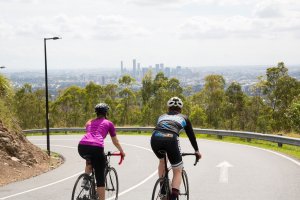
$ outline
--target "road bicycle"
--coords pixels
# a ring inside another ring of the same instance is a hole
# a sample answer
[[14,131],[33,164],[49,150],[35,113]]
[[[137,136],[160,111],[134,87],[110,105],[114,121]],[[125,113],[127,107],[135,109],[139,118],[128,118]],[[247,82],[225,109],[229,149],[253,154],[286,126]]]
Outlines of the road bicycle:
[[[95,178],[95,173],[94,169],[93,169],[91,174],[84,173],[80,175],[77,179],[73,188],[72,196],[72,200],[98,200],[98,196],[96,188],[97,188]],[[111,166],[110,164],[110,160],[111,156],[120,156],[119,166],[123,162],[123,158],[120,153],[115,153],[107,152],[105,155],[106,160],[105,175],[105,193],[106,199],[113,200],[117,200],[118,198],[119,186],[118,177],[116,169]],[[86,155],[85,159],[89,162],[90,161],[90,157]]]
[[[165,151],[161,151],[162,154],[164,154],[165,172],[164,176],[158,179],[155,184],[154,187],[152,195],[152,200],[169,200],[171,196],[171,181],[169,177],[169,172],[171,169],[171,167],[168,167],[167,164],[166,153]],[[182,171],[182,181],[181,186],[179,191],[179,195],[177,199],[189,200],[189,188],[188,177],[186,172],[183,168]],[[180,155],[185,156],[189,156],[191,155],[196,156],[196,154],[194,153],[183,153]],[[197,162],[200,160],[196,158],[196,162],[195,160],[194,166],[196,166]]]

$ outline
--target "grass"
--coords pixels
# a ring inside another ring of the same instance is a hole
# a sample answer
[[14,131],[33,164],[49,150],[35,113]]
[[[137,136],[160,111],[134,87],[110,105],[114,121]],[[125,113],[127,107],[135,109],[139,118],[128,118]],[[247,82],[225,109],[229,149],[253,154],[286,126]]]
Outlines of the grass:
[[290,156],[299,160],[300,160],[300,147],[298,146],[289,145],[283,144],[283,146],[282,147],[278,147],[278,144],[276,143],[265,141],[260,140],[256,140],[252,139],[251,141],[247,141],[247,139],[245,139],[234,137],[223,137],[223,139],[220,139],[216,136],[203,134],[199,135],[198,133],[197,138],[201,139],[205,139],[217,141],[233,143],[238,144],[247,145],[257,147],[274,151]]
[[[219,139],[217,136],[204,134],[198,134],[195,136],[199,139],[204,139],[217,141],[224,142],[247,145],[266,149],[278,152],[300,160],[300,147],[297,146],[287,145],[284,144],[283,147],[278,147],[277,143],[267,142],[269,141],[256,140],[252,139],[250,142],[245,139],[234,137],[223,137],[223,139]],[[149,132],[129,132],[119,131],[118,134],[121,135],[130,135],[141,136],[141,135],[145,136],[149,136],[152,134]],[[61,133],[51,133],[51,135],[82,135],[85,133],[83,132],[67,132]],[[26,134],[26,136],[41,136],[46,134],[44,133],[36,133],[32,134]],[[187,138],[186,134],[182,133],[179,137]]]

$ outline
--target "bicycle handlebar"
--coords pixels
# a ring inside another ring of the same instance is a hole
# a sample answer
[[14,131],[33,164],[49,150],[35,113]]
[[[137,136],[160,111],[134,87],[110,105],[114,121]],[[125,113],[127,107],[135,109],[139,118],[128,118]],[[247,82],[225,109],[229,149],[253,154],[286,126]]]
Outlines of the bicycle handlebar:
[[108,153],[107,151],[107,156],[120,156],[120,160],[118,164],[121,165],[124,159],[124,158],[121,153],[112,153],[109,151]]
[[183,153],[180,155],[185,156],[190,156],[191,155],[196,157],[196,159],[194,165],[195,167],[199,161],[200,158],[197,158],[197,154],[195,153]]

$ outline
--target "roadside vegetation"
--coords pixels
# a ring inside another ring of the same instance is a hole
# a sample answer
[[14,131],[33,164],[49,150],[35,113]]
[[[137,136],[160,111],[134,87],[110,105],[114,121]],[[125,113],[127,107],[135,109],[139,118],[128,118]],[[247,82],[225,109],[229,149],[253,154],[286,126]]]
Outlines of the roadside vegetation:
[[[141,89],[135,89],[137,85],[134,79],[130,75],[125,75],[119,79],[118,84],[101,85],[91,82],[84,87],[72,86],[60,91],[58,96],[50,101],[50,127],[83,127],[87,120],[94,117],[93,109],[95,104],[101,102],[105,102],[110,105],[111,109],[109,118],[118,126],[153,126],[158,116],[162,113],[166,111],[166,102],[172,96],[177,96],[183,99],[184,103],[184,113],[188,115],[195,127],[231,130],[239,130],[255,132],[281,134],[295,133],[291,136],[300,135],[300,81],[288,75],[288,68],[281,62],[276,66],[268,68],[265,74],[258,78],[256,83],[245,93],[238,82],[226,83],[223,76],[215,74],[206,76],[203,88],[199,91],[195,91],[190,87],[182,87],[178,79],[165,77],[163,73],[158,73],[154,78],[151,72],[145,75],[142,81],[142,85]],[[12,110],[17,113],[22,129],[44,128],[45,124],[45,103],[44,90],[33,90],[31,84],[25,84],[23,87],[15,91],[11,101]]]
[[[265,74],[258,78],[256,83],[245,93],[238,82],[227,83],[222,75],[214,74],[206,76],[205,83],[200,91],[195,91],[190,87],[183,87],[177,78],[167,78],[162,72],[153,77],[151,72],[147,73],[143,79],[141,89],[136,89],[137,83],[131,76],[125,75],[119,79],[118,84],[99,85],[93,82],[88,83],[85,87],[71,86],[60,91],[58,96],[50,99],[50,127],[83,127],[87,120],[94,117],[93,106],[100,102],[105,102],[111,106],[110,119],[118,126],[154,126],[158,116],[166,111],[166,102],[172,96],[177,96],[183,99],[184,103],[183,113],[189,116],[194,126],[203,128],[247,131],[274,134],[289,134],[294,137],[300,135],[300,81],[288,75],[288,68],[281,62],[276,66],[268,68]],[[13,126],[17,120],[23,129],[45,128],[45,101],[44,90],[33,90],[31,84],[26,84],[21,88],[13,90],[10,85],[8,79],[0,74],[0,107],[1,111],[0,118],[6,121],[6,126]]]

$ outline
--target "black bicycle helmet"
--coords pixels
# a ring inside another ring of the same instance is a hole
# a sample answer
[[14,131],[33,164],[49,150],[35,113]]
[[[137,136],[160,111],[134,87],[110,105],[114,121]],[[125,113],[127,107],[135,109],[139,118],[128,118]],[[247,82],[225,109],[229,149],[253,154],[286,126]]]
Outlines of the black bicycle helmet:
[[95,112],[98,114],[105,114],[109,111],[110,107],[105,103],[100,103],[96,105],[95,108]]
[[171,97],[167,103],[167,106],[170,107],[177,107],[182,108],[183,107],[183,103],[181,99],[177,97],[172,97],[172,99]]

